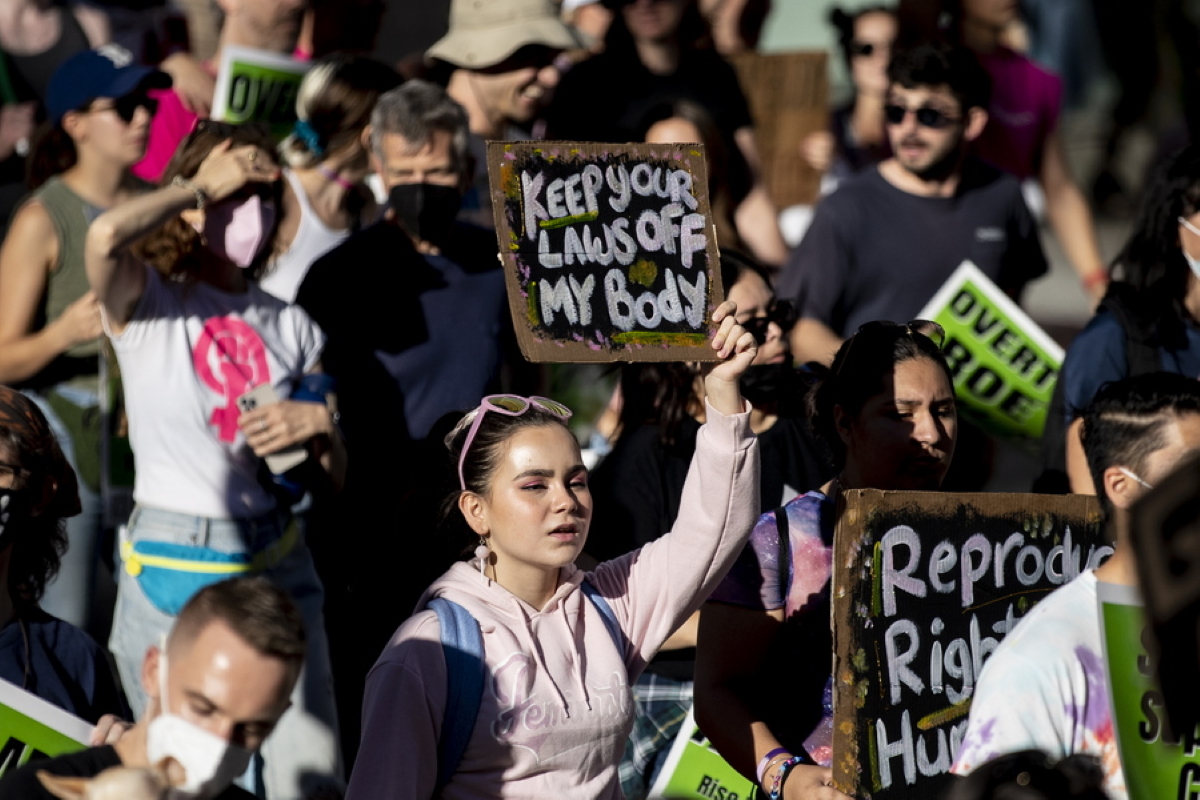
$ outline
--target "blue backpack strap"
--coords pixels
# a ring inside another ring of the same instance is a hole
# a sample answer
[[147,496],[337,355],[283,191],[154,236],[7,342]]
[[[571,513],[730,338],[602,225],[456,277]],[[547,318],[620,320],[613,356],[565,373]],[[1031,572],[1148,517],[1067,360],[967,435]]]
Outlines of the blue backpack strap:
[[618,650],[624,659],[626,651],[626,638],[609,603],[601,596],[593,585],[585,578],[580,585],[580,589],[584,595],[596,608],[600,614],[609,633]]
[[477,620],[462,606],[439,596],[426,605],[437,614],[447,674],[447,695],[441,735],[438,742],[438,777],[434,796],[440,795],[441,790],[455,774],[476,722],[486,679],[482,634]]

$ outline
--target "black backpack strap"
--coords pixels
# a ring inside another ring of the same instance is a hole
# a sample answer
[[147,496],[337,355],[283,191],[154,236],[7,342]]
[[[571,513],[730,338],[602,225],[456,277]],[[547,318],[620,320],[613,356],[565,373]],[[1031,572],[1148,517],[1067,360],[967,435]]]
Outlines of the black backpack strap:
[[778,551],[777,555],[778,563],[781,608],[785,608],[791,582],[790,526],[786,506],[780,506],[774,510],[778,534]]
[[1113,315],[1125,333],[1127,373],[1129,377],[1155,372],[1161,369],[1160,341],[1153,322],[1138,311],[1139,306],[1136,288],[1124,283],[1114,281],[1099,306]]

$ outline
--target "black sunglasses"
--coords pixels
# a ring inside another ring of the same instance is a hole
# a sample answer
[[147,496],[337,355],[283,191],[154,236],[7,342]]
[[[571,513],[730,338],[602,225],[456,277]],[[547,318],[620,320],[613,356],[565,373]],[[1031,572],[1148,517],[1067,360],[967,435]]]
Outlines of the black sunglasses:
[[766,340],[770,323],[776,323],[785,334],[794,324],[797,318],[796,310],[791,300],[779,299],[772,302],[766,315],[753,317],[742,323],[742,327],[753,335],[758,344],[762,345]]
[[872,42],[850,41],[848,48],[852,57],[871,57],[877,50],[881,50],[883,46]]
[[962,117],[953,117],[935,108],[925,106],[915,109],[909,109],[902,105],[889,103],[884,106],[885,117],[888,124],[897,125],[902,123],[911,110],[914,114],[919,125],[933,129],[941,129],[960,121]]
[[132,123],[138,108],[145,108],[152,118],[158,110],[158,101],[140,93],[135,93],[113,99],[110,106],[106,108],[91,108],[90,111],[99,111],[112,110],[127,124]]
[[520,70],[532,67],[539,70],[554,64],[561,51],[541,45],[528,45],[520,48],[497,64],[475,68],[479,72],[489,74],[501,74]]

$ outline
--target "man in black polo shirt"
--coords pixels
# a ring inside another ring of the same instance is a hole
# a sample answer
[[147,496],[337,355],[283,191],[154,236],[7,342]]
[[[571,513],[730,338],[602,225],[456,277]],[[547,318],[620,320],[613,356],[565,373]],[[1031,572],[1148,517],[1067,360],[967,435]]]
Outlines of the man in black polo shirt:
[[896,55],[889,68],[890,85],[885,106],[887,131],[894,156],[844,183],[818,206],[811,226],[779,277],[776,295],[795,299],[801,317],[792,330],[793,351],[801,361],[829,362],[842,341],[866,322],[880,319],[904,321],[914,318],[962,261],[969,259],[1011,296],[1016,297],[1027,282],[1047,271],[1034,220],[1024,202],[1018,180],[968,157],[967,149],[987,125],[990,79],[969,53],[941,46],[923,45]]

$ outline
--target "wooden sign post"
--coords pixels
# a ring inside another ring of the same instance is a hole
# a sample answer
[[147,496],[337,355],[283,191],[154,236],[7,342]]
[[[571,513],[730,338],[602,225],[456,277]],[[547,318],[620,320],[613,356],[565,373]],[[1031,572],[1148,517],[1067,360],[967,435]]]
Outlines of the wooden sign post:
[[1049,592],[1101,561],[1111,550],[1101,538],[1099,506],[1095,497],[1003,494],[954,494],[858,490],[845,492],[839,502],[833,571],[835,733],[833,769],[836,787],[856,797],[875,800],[924,800],[941,796],[965,728],[974,686],[985,660],[1020,617]]
[[700,145],[611,145],[555,142],[488,142],[488,162],[497,235],[505,268],[511,310],[522,352],[529,361],[568,362],[715,360],[709,344],[711,310],[723,297],[717,251],[712,226],[703,149]]
[[817,201],[822,174],[809,165],[802,155],[800,144],[808,134],[829,129],[830,104],[828,100],[827,55],[824,51],[779,53],[744,53],[731,58],[754,119],[759,152],[762,160],[762,174],[772,200],[779,210],[798,204],[810,205]]

